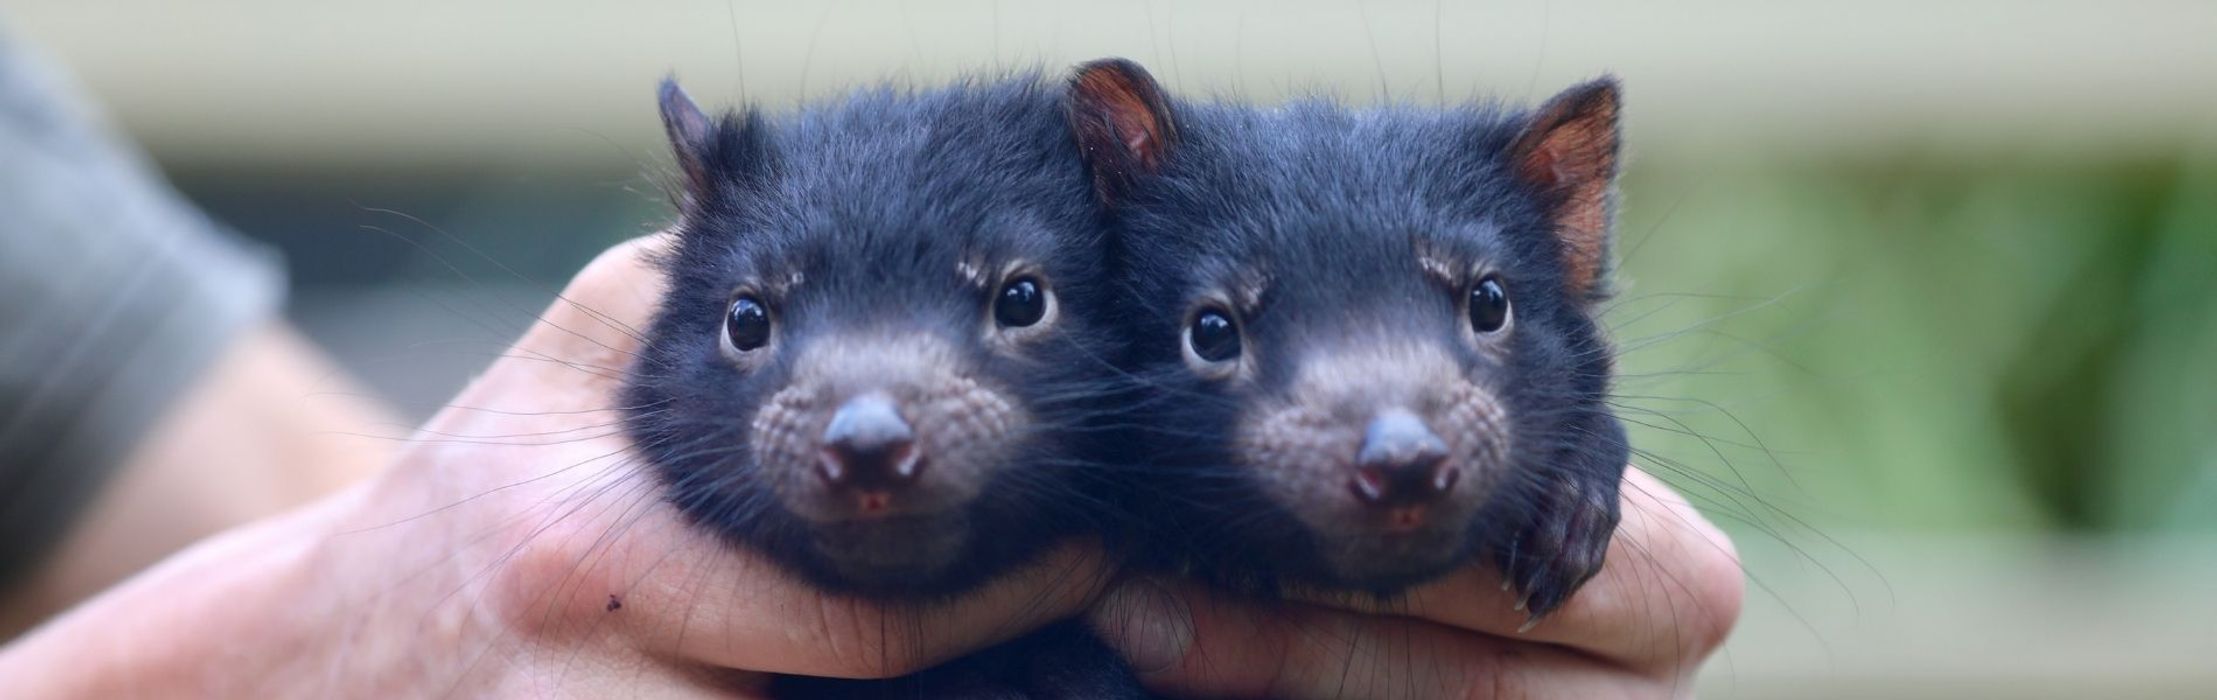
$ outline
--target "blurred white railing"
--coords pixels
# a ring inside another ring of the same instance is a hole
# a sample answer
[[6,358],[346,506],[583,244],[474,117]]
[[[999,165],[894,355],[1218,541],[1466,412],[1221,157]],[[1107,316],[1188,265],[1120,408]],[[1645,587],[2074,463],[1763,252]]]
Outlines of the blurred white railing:
[[1921,149],[2031,148],[2108,155],[2210,143],[2217,116],[2217,4],[2198,0],[1777,3],[1757,1],[1524,0],[1478,4],[1406,0],[1162,3],[864,0],[820,3],[772,2],[593,3],[576,0],[338,3],[243,0],[185,3],[155,0],[0,0],[0,22],[64,58],[165,160],[201,163],[455,165],[505,160],[626,168],[659,149],[650,98],[652,82],[674,69],[708,102],[728,102],[743,80],[748,96],[775,104],[893,75],[928,79],[982,66],[1059,65],[1112,53],[1138,58],[1181,89],[1270,98],[1323,86],[1352,97],[1461,98],[1484,92],[1531,100],[1577,79],[1612,70],[1629,81],[1635,143],[1645,155],[1838,153],[1878,147]]

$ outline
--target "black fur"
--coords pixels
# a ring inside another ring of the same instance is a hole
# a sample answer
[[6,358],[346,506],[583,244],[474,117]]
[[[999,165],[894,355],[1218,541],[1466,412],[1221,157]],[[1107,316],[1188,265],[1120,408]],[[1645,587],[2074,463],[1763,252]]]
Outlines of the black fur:
[[[1116,225],[1129,256],[1130,302],[1150,315],[1138,334],[1135,367],[1154,395],[1144,408],[1156,470],[1150,484],[1168,535],[1157,540],[1164,556],[1206,578],[1267,596],[1291,587],[1387,595],[1488,554],[1524,593],[1535,618],[1558,606],[1597,569],[1616,520],[1616,490],[1629,453],[1620,424],[1604,405],[1612,357],[1586,299],[1570,292],[1550,194],[1516,178],[1509,150],[1530,119],[1527,112],[1486,104],[1445,109],[1398,107],[1357,109],[1310,99],[1271,110],[1182,101],[1171,104],[1179,141],[1156,173],[1134,179],[1114,204]],[[1317,533],[1260,488],[1264,475],[1230,441],[1239,418],[1262,398],[1282,395],[1314,347],[1418,343],[1449,349],[1467,377],[1499,397],[1514,437],[1504,476],[1468,523],[1461,547],[1437,565],[1380,577],[1351,577],[1319,562]],[[1457,293],[1428,277],[1410,251],[1420,243],[1492,266],[1511,290],[1516,321],[1503,361],[1492,360],[1462,340]],[[1203,294],[1246,284],[1260,288],[1259,303],[1241,322],[1254,373],[1243,379],[1211,379],[1194,372],[1182,356],[1181,334]]]
[[[669,286],[624,394],[625,428],[677,507],[691,521],[737,546],[760,552],[827,592],[925,604],[955,596],[1031,561],[1065,535],[1109,529],[1098,418],[1108,407],[1122,335],[1111,331],[1110,315],[1120,307],[1107,270],[1109,252],[1090,180],[1064,119],[1057,84],[1028,75],[921,91],[872,89],[772,118],[751,110],[708,122],[688,118],[692,103],[668,85],[662,101],[686,180],[676,246],[662,263]],[[1006,439],[1015,451],[959,512],[941,517],[965,534],[944,568],[858,577],[828,561],[821,526],[799,516],[768,489],[751,444],[751,424],[765,401],[793,380],[794,364],[832,334],[856,332],[929,334],[953,348],[959,370],[1010,399],[1034,427]],[[1006,347],[986,343],[996,285],[980,288],[956,272],[965,263],[991,272],[1014,260],[1030,261],[1049,280],[1061,314],[1045,335]],[[722,350],[722,321],[737,289],[760,280],[787,280],[796,272],[802,277],[768,300],[777,335],[758,364],[735,363]],[[888,687],[907,693],[950,678],[947,693],[968,694],[975,683],[1013,675],[1015,685],[1060,677],[1039,669],[1052,658],[1012,671],[1002,651]],[[867,682],[793,682],[791,693],[875,692]],[[1104,678],[1098,689],[1137,688],[1119,668],[1080,663]],[[1068,629],[1046,633],[1047,648],[1083,648],[1097,661],[1100,647],[1068,642]]]

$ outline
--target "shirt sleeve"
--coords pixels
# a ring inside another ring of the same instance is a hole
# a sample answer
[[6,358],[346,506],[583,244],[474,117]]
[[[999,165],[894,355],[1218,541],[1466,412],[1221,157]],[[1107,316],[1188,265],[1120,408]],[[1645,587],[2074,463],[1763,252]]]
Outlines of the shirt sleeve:
[[243,242],[181,199],[126,143],[112,135],[49,66],[40,63],[0,27],[0,590],[33,570],[153,424],[235,336],[273,314],[283,287],[282,269],[270,253]]

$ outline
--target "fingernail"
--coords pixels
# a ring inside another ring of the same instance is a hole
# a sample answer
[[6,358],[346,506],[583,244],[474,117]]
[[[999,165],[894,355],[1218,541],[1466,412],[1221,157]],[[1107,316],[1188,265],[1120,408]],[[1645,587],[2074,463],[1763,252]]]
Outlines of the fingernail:
[[1194,633],[1191,612],[1168,586],[1153,578],[1140,578],[1121,584],[1108,595],[1097,609],[1094,626],[1109,644],[1119,651],[1134,671],[1143,675],[1170,669],[1182,660],[1193,642]]

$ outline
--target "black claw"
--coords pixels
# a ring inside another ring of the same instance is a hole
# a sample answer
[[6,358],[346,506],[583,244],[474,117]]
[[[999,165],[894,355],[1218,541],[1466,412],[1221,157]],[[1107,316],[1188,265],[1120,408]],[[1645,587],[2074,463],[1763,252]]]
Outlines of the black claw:
[[1520,593],[1515,609],[1527,612],[1527,621],[1519,631],[1528,630],[1567,601],[1600,570],[1617,521],[1615,494],[1584,493],[1576,485],[1567,480],[1557,483],[1520,533],[1510,537],[1498,563],[1506,578]]

